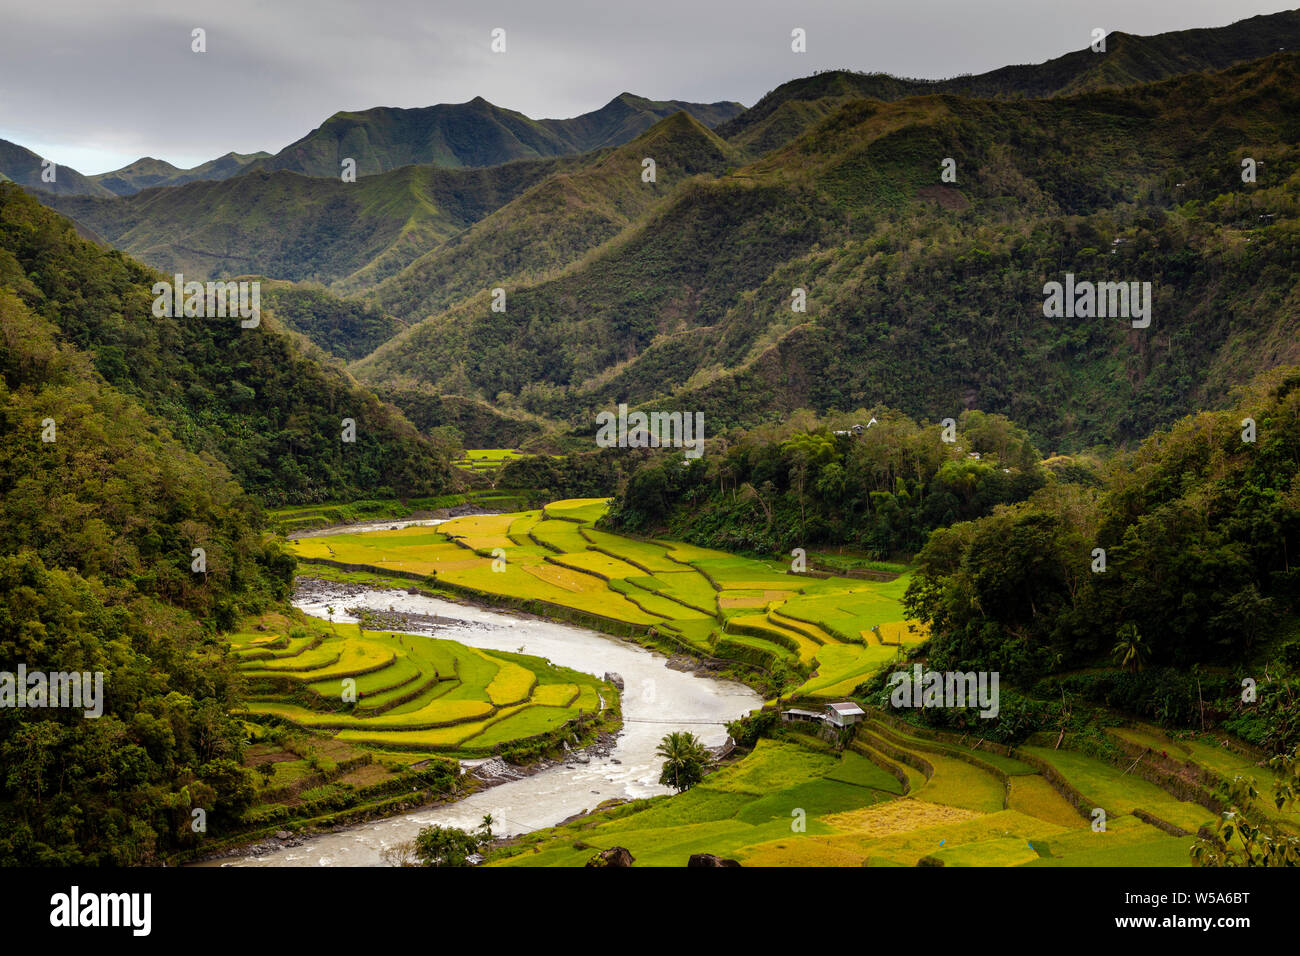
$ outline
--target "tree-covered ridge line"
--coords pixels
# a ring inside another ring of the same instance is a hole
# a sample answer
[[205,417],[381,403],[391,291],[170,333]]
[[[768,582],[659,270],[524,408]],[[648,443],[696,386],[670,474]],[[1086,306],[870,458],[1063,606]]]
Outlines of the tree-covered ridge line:
[[[281,326],[269,311],[257,328],[244,329],[234,320],[153,316],[153,282],[169,280],[113,250],[104,250],[77,237],[71,224],[10,184],[0,184],[0,279],[27,307],[49,320],[61,340],[91,355],[98,374],[165,420],[185,447],[223,460],[244,488],[269,504],[303,503],[347,498],[439,493],[455,482],[444,449],[425,438],[395,409],[358,384],[340,364]],[[344,418],[355,421],[356,443],[343,442]]]
[[824,116],[848,99],[892,100],[941,93],[984,99],[1043,98],[1140,85],[1191,73],[1218,70],[1300,45],[1300,10],[1247,18],[1222,27],[1185,30],[1145,36],[1112,31],[1105,35],[1105,50],[1083,49],[1037,64],[1010,65],[979,74],[935,80],[918,80],[882,74],[833,70],[790,81],[772,90],[742,114],[718,127],[719,134],[737,143],[769,143],[776,132],[805,124],[810,116]]
[[[804,410],[780,424],[723,434],[703,458],[686,466],[678,453],[645,453],[631,472],[606,521],[611,528],[638,534],[668,533],[699,545],[733,551],[786,554],[793,549],[847,548],[879,561],[908,556],[921,549],[932,529],[989,514],[998,505],[1023,500],[1047,481],[1049,473],[1025,431],[1001,416],[969,411],[949,423],[920,423],[884,407],[821,418]],[[1089,474],[1086,466],[1054,461],[1073,477]]]
[[686,110],[710,127],[738,115],[745,107],[732,101],[707,104],[678,101],[655,101],[624,92],[598,110],[569,119],[532,119],[516,111],[500,108],[478,96],[469,102],[408,109],[383,107],[334,114],[316,129],[258,165],[271,170],[285,169],[316,177],[338,176],[342,159],[354,158],[358,175],[371,175],[414,164],[427,164],[442,168],[490,167],[513,161],[541,159],[586,153],[628,142],[664,118]]
[[[1216,73],[1047,100],[977,101],[944,94],[888,103],[857,99],[749,167],[684,182],[659,206],[555,277],[508,290],[505,313],[491,311],[486,291],[411,327],[354,366],[361,379],[382,390],[425,385],[577,425],[612,404],[660,401],[703,411],[717,426],[752,425],[806,406],[822,411],[885,403],[918,418],[944,417],[969,407],[1005,414],[1029,427],[1038,443],[1064,448],[1133,440],[1205,404],[1265,366],[1300,359],[1288,330],[1300,308],[1291,276],[1297,228],[1297,56],[1288,52]],[[1122,321],[1049,319],[1043,315],[1043,288],[1068,273],[1098,281],[1151,281],[1156,302],[1152,326],[1138,331]],[[940,182],[944,156],[958,160],[956,184]],[[1243,181],[1242,159],[1263,162],[1255,181]],[[796,289],[805,290],[806,311],[792,309]]]

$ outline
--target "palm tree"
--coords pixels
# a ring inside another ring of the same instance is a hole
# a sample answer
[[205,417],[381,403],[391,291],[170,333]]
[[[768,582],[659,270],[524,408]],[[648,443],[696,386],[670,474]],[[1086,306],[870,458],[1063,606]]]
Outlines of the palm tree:
[[711,757],[700,740],[691,732],[672,732],[665,736],[656,750],[658,756],[665,758],[660,777],[660,784],[671,787],[680,793],[699,782]]
[[1120,627],[1116,634],[1117,640],[1112,649],[1112,657],[1121,669],[1127,670],[1131,667],[1133,671],[1141,671],[1149,656],[1149,650],[1139,633],[1135,624],[1127,623]]

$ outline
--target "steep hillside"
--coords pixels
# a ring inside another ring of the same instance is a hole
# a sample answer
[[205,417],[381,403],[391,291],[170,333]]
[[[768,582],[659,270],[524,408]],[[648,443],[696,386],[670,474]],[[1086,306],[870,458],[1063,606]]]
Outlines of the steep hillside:
[[[401,272],[378,285],[369,296],[385,309],[409,319],[421,319],[486,288],[511,288],[517,283],[539,279],[577,260],[639,218],[681,182],[697,174],[720,174],[735,158],[734,150],[685,112],[677,112],[624,146],[595,154],[562,173],[552,175],[465,231],[418,259]],[[647,157],[655,161],[655,183],[644,182],[642,162]]]
[[[298,336],[283,330],[268,310],[256,328],[242,328],[238,319],[175,318],[154,316],[152,285],[163,277],[123,256],[79,239],[72,225],[10,183],[0,185],[0,283],[11,289],[21,303],[56,329],[57,341],[87,353],[101,377],[163,420],[185,448],[221,460],[247,490],[272,503],[311,502],[330,499],[436,493],[452,482],[446,452],[422,438],[397,410],[380,402],[337,365]],[[343,418],[355,420],[355,443],[342,441]]]
[[112,196],[111,192],[90,178],[69,167],[56,164],[53,168],[54,182],[47,182],[42,179],[45,169],[42,158],[30,150],[9,141],[0,140],[0,177],[30,189],[38,189],[59,196],[86,195],[106,198]]
[[[0,735],[0,864],[29,866],[150,864],[191,837],[191,808],[201,807],[214,825],[234,819],[252,792],[251,776],[238,765],[247,732],[228,712],[238,703],[238,679],[213,632],[288,594],[294,561],[265,532],[260,506],[241,491],[224,464],[184,448],[168,422],[147,411],[137,399],[102,382],[90,355],[75,348],[43,309],[52,304],[18,271],[8,249],[8,229],[35,226],[42,242],[67,241],[48,230],[50,214],[26,199],[47,220],[17,219],[13,185],[0,188],[6,247],[0,251],[0,654],[9,669],[21,661],[31,673],[100,673],[97,700],[82,710],[4,707]],[[87,301],[71,295],[49,310],[64,318]],[[204,549],[207,570],[195,573],[194,548]],[[93,246],[69,245],[98,257]],[[97,272],[109,288],[114,276]],[[70,292],[78,277],[63,278]]]
[[41,197],[54,208],[106,237],[115,246],[157,268],[198,278],[253,273],[280,279],[331,282],[363,269],[356,282],[376,283],[511,199],[567,161],[551,160],[507,164],[489,169],[452,170],[412,166],[345,184],[339,177],[311,178],[287,172],[252,171],[227,180],[195,182],[174,188],[151,188],[127,197],[106,199],[70,196]]
[[361,358],[395,335],[405,327],[400,321],[368,304],[354,299],[341,299],[322,288],[275,281],[263,281],[262,286],[262,301],[285,327],[305,336],[327,353],[347,361]]
[[[358,376],[375,385],[418,382],[527,409],[591,427],[593,411],[619,401],[662,401],[706,412],[719,427],[754,423],[799,407],[848,408],[888,403],[918,418],[940,418],[974,406],[1022,420],[1045,447],[1073,447],[1140,436],[1267,366],[1296,359],[1297,294],[1292,280],[1298,205],[1296,134],[1300,95],[1297,55],[1281,54],[1255,63],[1127,90],[1000,103],[944,95],[892,102],[854,100],[787,146],[722,178],[684,182],[668,200],[562,275],[512,291],[507,314],[491,313],[485,294],[418,324],[355,366]],[[1043,317],[1044,286],[1070,273],[1095,281],[1152,282],[1152,326],[1140,331],[1121,319],[1064,320]],[[1259,182],[1242,183],[1241,159],[1259,157]],[[939,181],[944,157],[957,159],[957,183]],[[807,289],[807,313],[790,310],[794,287]]]

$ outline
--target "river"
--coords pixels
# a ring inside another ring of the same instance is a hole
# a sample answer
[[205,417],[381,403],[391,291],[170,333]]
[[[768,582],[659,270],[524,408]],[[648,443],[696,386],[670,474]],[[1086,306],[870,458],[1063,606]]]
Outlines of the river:
[[231,857],[199,864],[209,866],[383,866],[382,851],[388,846],[414,838],[420,828],[434,823],[472,829],[489,813],[496,836],[509,836],[549,826],[611,798],[642,798],[670,792],[657,783],[661,760],[653,752],[665,733],[689,729],[710,747],[726,743],[725,723],[761,706],[761,697],[747,686],[670,669],[663,655],[592,630],[463,605],[431,597],[381,589],[362,591],[315,581],[310,588],[300,589],[293,603],[306,612],[325,619],[327,606],[333,605],[335,621],[352,621],[341,608],[359,606],[436,616],[449,622],[435,629],[437,636],[488,650],[519,651],[599,677],[612,670],[626,681],[622,701],[624,727],[608,757],[592,757],[588,764],[561,765],[475,793],[455,803],[366,823],[350,829],[303,839],[302,845],[259,856]]

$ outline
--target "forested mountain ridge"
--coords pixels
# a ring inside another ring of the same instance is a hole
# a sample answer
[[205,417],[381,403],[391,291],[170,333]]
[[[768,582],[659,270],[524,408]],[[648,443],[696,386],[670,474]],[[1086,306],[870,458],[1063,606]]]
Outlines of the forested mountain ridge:
[[757,155],[784,142],[851,99],[872,98],[886,101],[945,92],[972,98],[1040,98],[1140,85],[1191,73],[1222,69],[1280,51],[1300,49],[1300,9],[1249,18],[1221,27],[1175,31],[1148,36],[1111,32],[1105,36],[1106,50],[1081,49],[1038,64],[1006,66],[980,74],[937,80],[908,79],[881,73],[827,71],[785,83],[765,95],[752,107],[717,128],[719,135]]
[[333,282],[354,275],[353,284],[372,285],[390,275],[572,161],[564,159],[511,163],[486,169],[445,170],[429,166],[410,166],[345,184],[339,177],[311,178],[289,172],[252,171],[234,178],[147,189],[130,196],[109,199],[37,194],[47,204],[107,238],[116,247],[163,271],[181,271],[198,278],[254,273],[279,279]]
[[275,153],[259,152],[244,154],[232,152],[185,170],[153,157],[143,157],[121,168],[89,176],[59,165],[54,183],[42,181],[42,157],[20,145],[0,139],[0,175],[27,187],[56,194],[97,197],[129,196],[149,188],[170,188],[198,181],[221,181],[250,172],[285,170],[323,179],[339,179],[343,159],[354,159],[358,176],[374,175],[412,165],[451,169],[491,167],[520,160],[534,160],[576,155],[627,143],[664,118],[685,109],[709,128],[737,116],[745,107],[737,102],[696,103],[652,100],[624,92],[599,109],[568,119],[533,120],[521,113],[496,106],[479,97],[469,102],[408,109],[385,107],[333,114],[319,127]]
[[445,104],[413,109],[379,107],[363,111],[334,114],[323,125],[261,163],[265,169],[286,169],[312,176],[336,177],[345,158],[355,159],[358,175],[372,175],[415,163],[446,167],[485,167],[522,159],[539,159],[578,154],[627,142],[667,116],[685,110],[710,127],[739,114],[745,107],[737,103],[696,104],[677,101],[659,102],[623,93],[598,110],[567,120],[533,120],[523,114],[493,105],[480,96],[464,104]]
[[[555,278],[511,290],[507,314],[493,314],[480,296],[414,326],[354,366],[359,377],[378,388],[418,383],[580,424],[620,400],[702,410],[720,427],[754,424],[801,407],[841,409],[885,403],[931,421],[975,406],[1025,423],[1042,446],[1067,448],[1140,437],[1269,366],[1295,360],[1297,181],[1296,116],[1300,114],[1298,56],[1278,54],[1260,61],[1144,86],[1041,100],[988,101],[941,95],[890,102],[853,100],[787,145],[725,176],[684,182],[665,203]],[[1100,281],[1151,281],[1156,317],[1144,332],[1120,320],[1067,321],[1043,316],[1044,284],[1070,273]],[[1258,159],[1257,181],[1243,182],[1242,159]],[[807,313],[790,309],[794,288],[807,291]],[[946,157],[956,162],[956,183],[940,180]]]
[[145,156],[121,168],[87,177],[115,194],[121,196],[131,195],[143,189],[159,186],[175,186],[199,180],[220,180],[243,173],[250,164],[272,155],[265,152],[242,154],[231,151],[222,156],[191,168],[181,169],[168,162]]
[[[423,427],[478,421],[493,435],[533,433],[538,421],[581,426],[614,402],[670,401],[705,411],[721,427],[752,424],[805,406],[823,410],[886,403],[922,419],[978,407],[1024,421],[1044,448],[1136,439],[1271,365],[1295,359],[1294,293],[1286,278],[1295,229],[1295,54],[1283,53],[1213,73],[1187,73],[1287,44],[1300,25],[1295,11],[1210,29],[1140,37],[1111,33],[1105,54],[1082,51],[1040,64],[932,83],[837,71],[790,82],[714,131],[687,113],[672,114],[621,147],[475,170],[410,166],[349,182],[258,169],[227,181],[148,190],[127,198],[44,197],[81,225],[163,269],[201,276],[252,274],[324,283],[334,294],[365,296],[377,309],[372,318],[318,296],[311,311],[329,349],[356,362],[355,373],[420,415]],[[1066,275],[1152,283],[1159,314],[1149,330],[1038,318],[1043,284]],[[619,116],[648,117],[637,97],[619,97],[569,134],[572,147],[609,138]],[[486,308],[493,288],[508,292],[507,316]],[[644,156],[657,157],[656,183],[639,177]],[[1258,159],[1258,180],[1241,183],[1240,163]],[[795,288],[806,292],[808,312],[790,310]],[[902,356],[932,358],[904,370]],[[954,180],[940,178],[949,157]]]
[[[380,307],[409,321],[430,316],[458,301],[493,287],[509,288],[550,275],[576,261],[646,215],[680,183],[696,175],[717,175],[738,161],[736,151],[686,112],[679,112],[664,119],[626,145],[587,156],[564,171],[551,175],[447,242],[435,248],[366,293]],[[654,161],[654,181],[645,182],[645,159]]]
[[[46,296],[21,272],[7,244],[0,252],[0,600],[0,660],[23,663],[30,673],[101,673],[100,715],[87,719],[79,709],[3,707],[0,717],[0,862],[6,865],[143,865],[194,841],[191,810],[200,807],[214,823],[235,818],[254,790],[249,772],[239,765],[246,732],[229,711],[238,703],[238,678],[215,631],[288,595],[294,561],[265,529],[260,505],[241,490],[226,467],[206,454],[196,454],[173,437],[172,424],[146,410],[139,399],[103,382],[92,355],[77,348],[43,311],[82,308],[76,295]],[[33,200],[16,206],[14,186],[4,185],[0,213],[6,231],[36,227],[38,243],[62,242]],[[71,294],[82,277],[65,273],[67,258],[44,261],[44,274]],[[104,292],[117,277],[96,269]]]
[[[153,283],[168,280],[113,250],[104,250],[77,237],[71,224],[10,184],[0,184],[0,284],[10,289],[27,308],[51,322],[60,341],[89,354],[102,378],[167,422],[185,447],[223,461],[244,487],[269,503],[305,502],[404,493],[436,493],[454,482],[445,450],[422,437],[396,409],[377,400],[337,363],[281,327],[269,309],[255,328],[241,328],[239,319],[179,318],[153,315]],[[356,422],[356,443],[342,442],[343,418]]]

